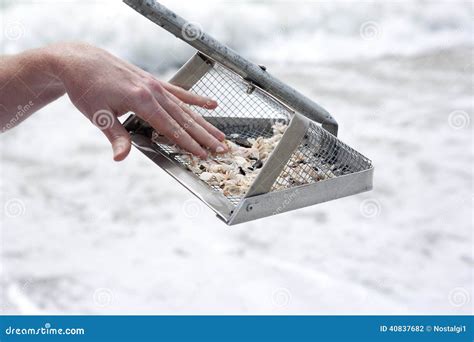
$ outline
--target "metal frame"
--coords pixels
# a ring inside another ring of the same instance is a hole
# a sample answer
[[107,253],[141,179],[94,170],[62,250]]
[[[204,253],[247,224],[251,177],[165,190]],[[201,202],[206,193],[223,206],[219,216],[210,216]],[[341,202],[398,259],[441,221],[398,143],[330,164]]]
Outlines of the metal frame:
[[271,154],[246,194],[244,198],[260,195],[270,191],[273,185],[288,161],[295,149],[297,149],[309,125],[309,119],[299,114],[295,114],[292,119],[285,133],[280,141]]
[[[132,144],[138,149],[186,188],[216,213],[218,217],[227,222],[233,213],[234,207],[223,194],[215,191],[197,177],[190,171],[184,168],[168,157],[161,151],[157,147],[150,138],[142,134],[131,131]],[[125,128],[130,130],[136,117],[130,116],[124,124]]]
[[206,56],[198,52],[181,67],[178,71],[168,82],[182,88],[188,90],[204,75],[214,66],[214,62]]
[[261,195],[248,198],[244,198],[234,212],[230,220],[226,222],[229,226],[253,220],[260,218],[274,215],[328,201],[352,195],[372,189],[373,168],[364,171],[317,182],[317,183],[299,186],[289,189],[271,192]]
[[[124,122],[124,126],[131,134],[133,145],[186,188],[216,213],[219,218],[229,225],[233,225],[280,213],[351,195],[372,189],[373,167],[367,170],[314,183],[283,190],[269,192],[272,186],[295,149],[299,146],[311,121],[303,115],[295,113],[282,139],[270,156],[244,198],[243,198],[235,208],[223,194],[212,189],[194,174],[171,159],[152,142],[150,138],[151,132],[148,124],[133,114]],[[214,63],[210,58],[200,53],[196,53],[171,79],[171,83],[190,89],[193,85],[213,67]]]
[[[124,122],[124,126],[131,134],[133,144],[137,148],[213,210],[219,218],[229,225],[233,225],[351,195],[372,189],[373,166],[365,170],[283,190],[271,191],[273,185],[293,153],[301,144],[312,121],[318,122],[329,132],[336,136],[338,127],[335,120],[322,108],[307,98],[268,74],[265,69],[246,60],[211,37],[201,32],[198,39],[186,42],[199,50],[169,81],[174,84],[189,90],[208,72],[213,68],[216,62],[228,68],[240,76],[253,87],[257,87],[274,99],[291,109],[292,116],[288,127],[280,142],[274,149],[246,194],[235,207],[226,196],[210,187],[192,172],[183,167],[151,140],[151,126],[133,114]],[[151,20],[185,41],[184,31],[187,24],[184,20],[154,0],[125,0],[126,3]],[[214,118],[208,117],[210,123]]]
[[[155,0],[124,0],[125,3],[155,23],[195,48],[199,51],[225,66],[245,79],[271,94],[276,98],[291,108],[312,120],[322,124],[322,127],[337,137],[338,125],[335,119],[323,108],[313,101],[271,75],[266,70],[266,68],[255,64],[247,60],[228,47],[222,44],[211,36],[202,31]],[[194,30],[197,35],[196,39],[192,38],[186,37],[187,30]]]

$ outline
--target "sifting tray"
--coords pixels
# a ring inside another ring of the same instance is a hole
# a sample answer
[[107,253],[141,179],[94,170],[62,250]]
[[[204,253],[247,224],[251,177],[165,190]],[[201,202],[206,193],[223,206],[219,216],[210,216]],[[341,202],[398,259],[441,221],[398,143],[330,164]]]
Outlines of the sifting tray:
[[[152,140],[153,129],[145,122],[133,114],[124,122],[125,128],[131,133],[133,145],[210,207],[227,224],[232,225],[367,191],[372,188],[373,167],[369,159],[337,139],[337,123],[328,112],[290,87],[270,75],[264,67],[253,64],[187,22],[154,0],[125,0],[126,3],[148,18],[199,50],[177,73],[169,82],[195,93],[216,99],[220,106],[211,111],[195,106],[191,108],[230,137],[248,138],[269,137],[273,135],[272,126],[278,123],[287,124],[287,129],[245,194],[237,196],[224,193],[220,187],[209,185],[199,178],[199,174],[193,173],[187,165],[188,161],[165,138],[158,142]],[[194,30],[192,35],[185,30]]]

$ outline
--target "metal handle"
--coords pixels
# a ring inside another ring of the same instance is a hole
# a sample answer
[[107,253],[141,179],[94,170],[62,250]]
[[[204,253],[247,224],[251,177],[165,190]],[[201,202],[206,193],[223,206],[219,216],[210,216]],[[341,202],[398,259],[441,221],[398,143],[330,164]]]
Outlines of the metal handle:
[[338,125],[335,119],[323,108],[316,103],[289,86],[285,84],[268,73],[265,68],[257,65],[247,60],[231,49],[218,41],[209,35],[203,32],[199,28],[188,22],[155,0],[124,0],[125,3],[152,21],[195,48],[238,74],[245,79],[257,85],[291,108],[314,121],[321,123],[323,128],[336,136],[338,129]]

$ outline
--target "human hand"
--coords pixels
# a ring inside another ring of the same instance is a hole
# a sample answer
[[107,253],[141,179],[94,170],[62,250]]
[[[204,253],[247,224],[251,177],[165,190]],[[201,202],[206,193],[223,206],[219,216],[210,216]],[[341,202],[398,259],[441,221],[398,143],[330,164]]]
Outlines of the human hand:
[[189,92],[181,88],[157,79],[152,75],[129,63],[120,59],[101,49],[84,43],[61,43],[49,47],[53,62],[55,76],[61,80],[68,95],[74,105],[101,130],[112,144],[114,160],[121,161],[129,154],[131,147],[130,135],[116,118],[130,111],[149,123],[152,127],[182,148],[204,159],[208,153],[206,149],[219,153],[227,151],[227,146],[221,142],[225,139],[225,135],[201,116],[190,109],[188,105],[196,105],[210,110],[217,107],[216,101]]

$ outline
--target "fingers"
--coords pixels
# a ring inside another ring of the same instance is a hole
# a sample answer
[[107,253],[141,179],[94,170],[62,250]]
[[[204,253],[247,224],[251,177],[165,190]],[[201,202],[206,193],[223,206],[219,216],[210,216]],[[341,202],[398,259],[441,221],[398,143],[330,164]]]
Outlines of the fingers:
[[141,69],[138,67],[130,63],[126,63],[127,67],[132,71],[142,76],[145,80],[149,81],[151,80],[159,84],[169,92],[184,102],[191,105],[196,105],[208,109],[213,109],[217,107],[218,103],[214,100],[208,97],[200,96],[196,94],[190,92],[182,88],[169,83],[157,80],[154,75]]
[[192,110],[185,104],[175,96],[169,92],[170,99],[174,101],[177,105],[194,120],[205,129],[218,140],[221,141],[225,140],[225,134],[217,128],[207,121],[200,115]]
[[116,161],[121,161],[125,159],[129,153],[131,149],[131,141],[129,133],[125,129],[112,111],[108,110],[100,110],[95,113],[92,118],[92,122],[101,130],[110,142],[112,146],[113,154],[113,159]]
[[121,161],[125,159],[128,155],[131,149],[131,144],[130,137],[122,136],[120,136],[111,141],[112,145],[113,153],[113,159],[116,161]]
[[161,82],[161,85],[168,91],[179,99],[186,103],[192,105],[196,105],[208,109],[213,109],[217,107],[217,102],[209,97],[204,97],[187,91],[180,87],[171,84],[166,82]]
[[200,144],[208,148],[213,152],[222,153],[227,150],[227,146],[223,144],[207,131],[204,127],[199,124],[178,105],[173,101],[169,97],[158,94],[157,97],[162,97],[157,100],[169,114]]
[[[157,101],[176,122],[195,140],[201,145],[209,149],[213,152],[222,153],[228,150],[227,146],[219,141],[216,137],[211,134],[191,116],[186,112],[174,101],[170,98],[171,94],[164,89],[158,82],[150,84],[151,89],[152,87],[153,95]],[[200,118],[204,121],[206,120]]]
[[207,159],[207,153],[177,122],[174,118],[170,116],[166,110],[158,103],[152,93],[148,90],[144,88],[139,88],[133,96],[132,110],[140,117],[144,120],[148,122],[151,126],[180,147],[203,159]]

